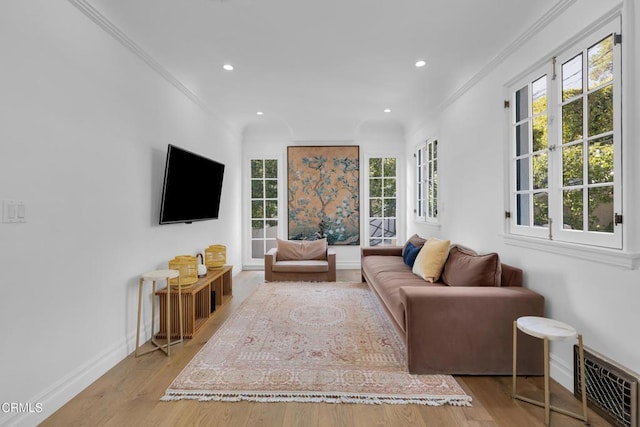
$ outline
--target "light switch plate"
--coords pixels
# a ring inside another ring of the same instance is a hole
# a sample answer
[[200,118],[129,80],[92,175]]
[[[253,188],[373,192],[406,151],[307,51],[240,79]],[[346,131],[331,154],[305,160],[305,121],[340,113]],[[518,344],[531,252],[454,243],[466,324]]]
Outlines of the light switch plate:
[[24,201],[14,200],[3,200],[3,223],[22,223],[26,222],[26,205]]

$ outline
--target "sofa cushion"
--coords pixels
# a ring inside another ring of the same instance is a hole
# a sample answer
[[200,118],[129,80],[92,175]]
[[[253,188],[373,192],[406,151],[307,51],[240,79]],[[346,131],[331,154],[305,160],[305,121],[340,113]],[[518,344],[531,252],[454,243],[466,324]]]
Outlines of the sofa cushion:
[[411,269],[405,264],[400,256],[392,256],[374,255],[365,257],[362,260],[362,267],[370,278],[375,279],[382,272],[404,272],[408,271],[411,272]]
[[272,271],[277,272],[306,273],[321,273],[329,271],[329,263],[325,260],[305,260],[303,261],[277,261],[272,266]]
[[327,239],[321,239],[313,241],[295,240],[297,241],[277,239],[277,261],[315,260],[327,260]]
[[402,256],[404,257],[405,253],[408,249],[408,245],[410,244],[414,247],[418,248],[422,248],[425,243],[428,240],[423,238],[416,234],[415,234],[409,238],[405,244],[403,248]]
[[441,274],[449,252],[450,240],[442,240],[435,238],[430,238],[424,245],[418,254],[412,269],[412,272],[427,281],[432,283],[438,281]]
[[462,247],[451,247],[448,259],[444,266],[444,270],[442,274],[442,281],[449,286],[501,286],[501,264],[497,253],[492,253],[483,255],[479,255],[472,251]]
[[416,258],[418,254],[421,249],[421,247],[415,247],[411,242],[407,242],[403,255],[403,260],[406,265],[410,267],[413,267]]

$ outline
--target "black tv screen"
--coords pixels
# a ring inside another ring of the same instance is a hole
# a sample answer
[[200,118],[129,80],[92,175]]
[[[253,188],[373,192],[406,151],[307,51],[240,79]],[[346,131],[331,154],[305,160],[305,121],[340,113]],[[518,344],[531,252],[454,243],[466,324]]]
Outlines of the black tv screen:
[[170,144],[167,153],[159,224],[180,223],[187,223],[218,218],[225,165],[218,162]]

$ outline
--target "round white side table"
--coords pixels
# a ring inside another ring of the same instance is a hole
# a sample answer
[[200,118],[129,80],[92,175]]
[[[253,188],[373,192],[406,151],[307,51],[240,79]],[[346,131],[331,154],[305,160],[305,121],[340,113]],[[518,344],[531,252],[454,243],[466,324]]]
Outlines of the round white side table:
[[[578,334],[575,328],[569,325],[559,321],[547,318],[534,316],[525,316],[517,319],[513,325],[513,360],[512,383],[512,397],[544,408],[545,410],[545,425],[550,425],[550,410],[576,418],[588,425],[584,352],[582,339],[582,335]],[[583,413],[582,415],[554,406],[550,405],[550,396],[549,383],[550,379],[549,356],[549,342],[569,339],[577,338],[578,342],[581,385]],[[544,403],[524,396],[518,395],[516,390],[517,384],[516,380],[517,362],[517,333],[518,329],[524,333],[537,338],[544,340]]]
[[[159,349],[163,351],[168,356],[170,356],[170,346],[183,342],[183,323],[180,275],[178,270],[155,270],[143,274],[140,279],[139,284],[138,306],[137,325],[136,344],[135,357],[137,357]],[[167,288],[170,288],[169,279],[178,278],[178,293],[180,340],[171,342],[171,309],[170,305],[171,297],[171,292],[166,292],[166,324],[167,336],[165,344],[161,344],[156,341],[155,334],[155,316],[156,294],[156,281],[167,281]],[[143,285],[146,282],[152,282],[152,312],[151,335],[151,341],[153,348],[143,352],[139,352],[139,342]]]

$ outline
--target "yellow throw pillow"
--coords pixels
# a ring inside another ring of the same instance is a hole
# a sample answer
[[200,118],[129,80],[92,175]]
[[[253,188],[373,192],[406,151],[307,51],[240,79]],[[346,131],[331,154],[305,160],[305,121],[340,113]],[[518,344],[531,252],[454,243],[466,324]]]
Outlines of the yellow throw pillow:
[[413,267],[412,272],[427,281],[432,283],[438,281],[442,272],[443,268],[448,256],[450,244],[450,240],[442,240],[435,238],[430,238],[424,245],[417,256]]

